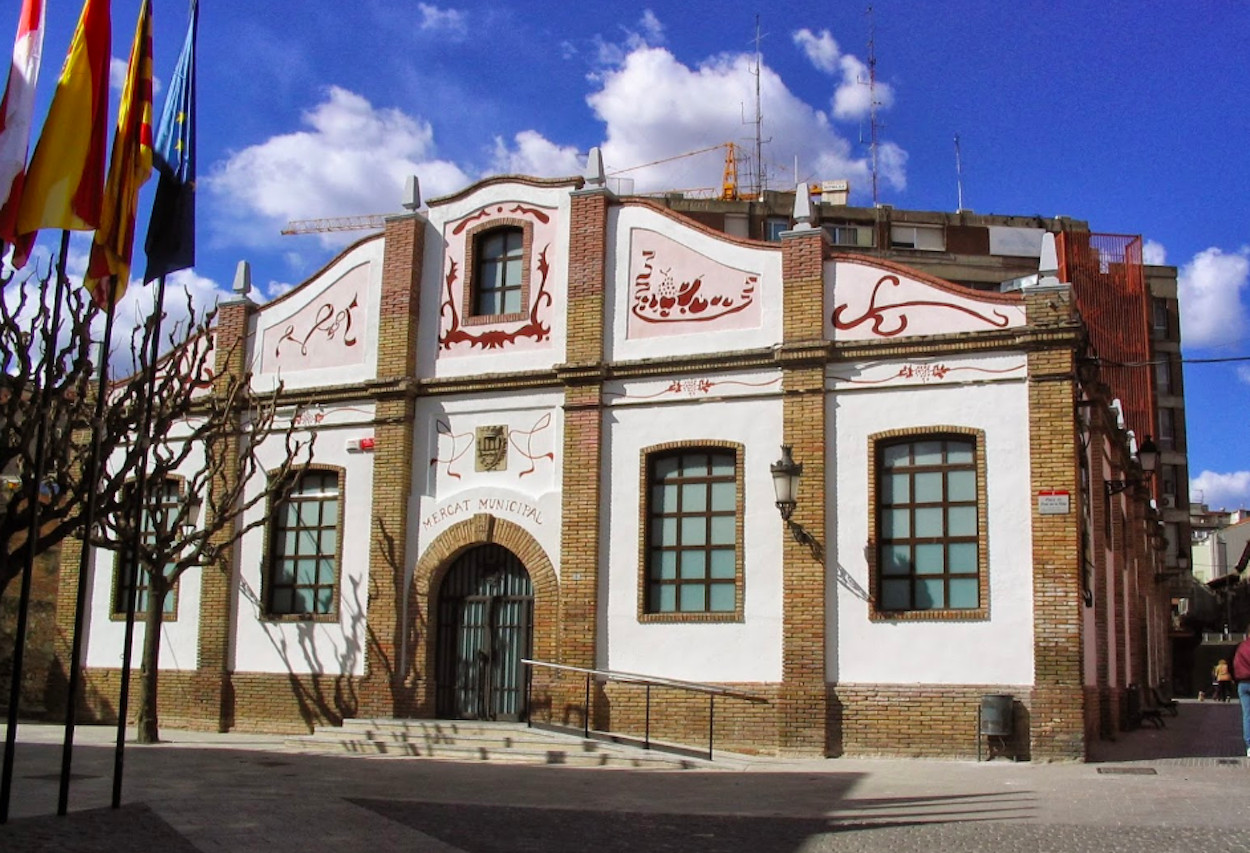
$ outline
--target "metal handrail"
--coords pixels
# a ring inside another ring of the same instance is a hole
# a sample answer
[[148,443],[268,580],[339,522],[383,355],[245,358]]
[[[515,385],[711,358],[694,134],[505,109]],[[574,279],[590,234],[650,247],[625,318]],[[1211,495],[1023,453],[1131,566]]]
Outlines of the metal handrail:
[[754,702],[767,702],[766,698],[752,693],[698,683],[621,671],[592,669],[523,658],[520,662],[526,666],[526,718],[528,726],[533,727],[531,709],[532,675],[535,667],[585,674],[585,693],[583,713],[583,735],[588,738],[590,733],[590,685],[592,678],[598,680],[642,684],[646,687],[644,733],[644,749],[650,749],[651,687],[657,686],[707,694],[709,699],[709,713],[707,758],[713,760],[715,708],[714,704],[716,696],[739,698]]

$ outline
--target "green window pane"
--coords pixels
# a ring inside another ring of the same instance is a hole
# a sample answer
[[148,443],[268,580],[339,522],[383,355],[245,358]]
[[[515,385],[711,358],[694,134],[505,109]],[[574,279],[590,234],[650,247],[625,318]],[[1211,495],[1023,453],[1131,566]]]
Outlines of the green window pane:
[[911,480],[909,474],[890,474],[882,478],[882,502],[887,505],[906,503],[910,502]]
[[715,612],[732,612],[735,608],[735,588],[733,584],[711,584],[708,591],[709,595],[709,610]]
[[317,560],[311,559],[300,559],[296,565],[296,583],[302,585],[310,585],[316,583]]
[[335,580],[335,561],[331,559],[323,559],[318,561],[318,583],[323,584],[333,584]]
[[915,503],[934,503],[943,501],[943,475],[938,472],[917,473],[914,478],[915,490]]
[[163,609],[164,614],[171,614],[174,612],[175,598],[172,592],[166,594],[162,609]]
[[886,447],[882,455],[882,463],[884,467],[889,468],[899,467],[908,464],[910,457],[910,445],[901,444]]
[[944,608],[946,605],[945,600],[944,581],[940,579],[921,579],[916,582],[916,596],[915,609],[922,610]]
[[318,546],[317,530],[305,530],[300,532],[297,542],[297,553],[302,555],[315,554],[318,552]]
[[323,501],[322,505],[323,509],[321,523],[325,526],[336,526],[338,522],[338,503],[337,499]]
[[736,517],[729,515],[712,516],[710,521],[711,533],[710,545],[733,545],[736,541]]
[[953,543],[948,546],[948,571],[952,573],[974,573],[978,571],[978,546],[974,543]]
[[883,512],[882,517],[884,538],[889,539],[908,538],[911,534],[910,519],[911,515],[909,509],[894,509]]
[[673,547],[677,546],[677,518],[664,518],[654,519],[651,526],[652,544],[659,546]]
[[289,560],[285,560],[278,566],[277,577],[277,582],[281,585],[290,585],[294,583],[295,579],[294,562]]
[[720,482],[711,484],[711,510],[718,512],[735,512],[737,508],[737,499],[736,484],[732,482]]
[[292,596],[293,612],[300,613],[313,613],[314,601],[313,590],[304,588],[297,588],[292,591]]
[[707,553],[701,550],[696,551],[682,551],[680,562],[680,577],[684,579],[704,579],[707,575]]
[[707,508],[707,484],[699,483],[697,484],[684,484],[681,489],[681,497],[682,501],[681,510],[686,513],[697,512],[705,512]]
[[941,465],[943,461],[943,449],[941,441],[923,441],[915,443],[914,462],[915,466],[932,466]]
[[285,505],[279,523],[288,528],[298,527],[300,515],[298,503],[290,502]]
[[703,453],[691,453],[684,455],[681,459],[681,465],[684,476],[688,478],[693,477],[707,477],[709,470],[709,458],[707,454]]
[[675,579],[677,574],[677,552],[670,550],[653,550],[651,558],[651,577],[665,579]]
[[676,612],[676,587],[671,585],[661,585],[663,586],[653,587],[652,600],[652,610],[655,612]]
[[292,592],[290,588],[275,589],[272,595],[272,612],[279,614],[285,614],[293,612],[292,607]]
[[703,516],[689,518],[682,518],[681,523],[681,545],[686,546],[700,546],[707,543],[707,519]]
[[947,479],[948,489],[948,499],[955,502],[972,502],[976,500],[977,496],[975,471],[970,470],[948,471]]
[[910,593],[910,580],[885,580],[882,584],[882,592],[881,609],[886,610],[903,610],[911,608]]
[[941,544],[918,544],[915,548],[915,570],[917,574],[942,574],[945,569],[945,546]]
[[337,554],[337,528],[330,528],[322,531],[321,538],[320,553],[328,555]]
[[680,611],[685,612],[701,612],[706,610],[706,592],[704,586],[700,584],[686,584],[681,587],[680,596]]
[[889,575],[905,575],[911,572],[912,563],[910,546],[904,545],[893,545],[882,548],[882,573]]
[[971,442],[953,441],[949,441],[947,448],[947,460],[949,464],[964,464],[971,465],[974,461],[974,446]]
[[661,481],[673,479],[678,475],[680,458],[678,457],[673,457],[662,457],[655,460],[653,469],[655,481]]
[[709,571],[710,577],[718,579],[732,579],[736,577],[736,555],[734,549],[717,549],[710,552]]
[[932,508],[916,508],[915,513],[915,536],[928,538],[944,536],[944,511],[940,506]]
[[949,583],[950,600],[948,605],[952,608],[963,609],[973,609],[979,607],[978,594],[978,581],[974,579],[952,579]]
[[509,314],[516,313],[520,313],[522,309],[521,299],[522,293],[520,289],[511,289],[504,292],[503,297],[503,301],[501,313]]
[[678,503],[679,487],[675,484],[664,484],[652,487],[652,514],[672,513],[677,511]]
[[731,454],[716,454],[711,459],[711,475],[719,477],[736,477],[735,461],[735,457]]
[[974,536],[977,532],[977,511],[975,506],[964,506],[960,507],[953,507],[948,510],[949,535],[954,537],[965,536]]
[[316,612],[324,614],[332,612],[333,608],[333,589],[329,587],[322,587],[317,590],[316,595]]

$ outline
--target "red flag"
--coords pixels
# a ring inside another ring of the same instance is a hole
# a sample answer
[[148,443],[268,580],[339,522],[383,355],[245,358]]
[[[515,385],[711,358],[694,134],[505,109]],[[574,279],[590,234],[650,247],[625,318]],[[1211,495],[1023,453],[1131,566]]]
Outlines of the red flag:
[[76,230],[94,230],[99,224],[102,200],[108,107],[107,99],[111,42],[111,20],[108,0],[86,0],[40,137],[36,145],[27,174],[17,220],[17,232],[24,236],[45,228]]
[[20,14],[12,61],[3,98],[0,102],[0,242],[14,243],[16,239],[16,219],[23,188],[37,82],[43,43],[46,0],[24,0]]
[[[99,227],[95,233],[85,283],[99,307],[106,308],[120,301],[128,284],[139,190],[151,174],[153,161],[152,104],[152,49],[151,0],[143,0],[137,25],[121,99]],[[112,299],[105,284],[111,279],[113,283]]]

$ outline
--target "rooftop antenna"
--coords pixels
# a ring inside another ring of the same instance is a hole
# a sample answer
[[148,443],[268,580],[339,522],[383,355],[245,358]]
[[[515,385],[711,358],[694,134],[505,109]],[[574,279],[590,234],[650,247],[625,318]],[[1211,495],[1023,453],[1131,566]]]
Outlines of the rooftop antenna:
[[962,213],[964,209],[962,178],[962,169],[959,133],[954,134],[954,144],[957,184],[957,211]]
[[761,87],[761,52],[760,45],[761,39],[759,15],[757,13],[755,29],[755,67],[753,72],[755,79],[755,115],[753,123],[755,129],[754,140],[756,173],[754,187],[755,198],[762,198],[762,194],[766,186],[762,156],[762,110]]
[[875,20],[872,6],[868,5],[866,14],[868,14],[870,27],[868,47],[869,88],[870,96],[870,139],[872,194],[874,207],[879,203],[878,180],[878,132],[879,128],[877,112],[879,104],[876,93]]

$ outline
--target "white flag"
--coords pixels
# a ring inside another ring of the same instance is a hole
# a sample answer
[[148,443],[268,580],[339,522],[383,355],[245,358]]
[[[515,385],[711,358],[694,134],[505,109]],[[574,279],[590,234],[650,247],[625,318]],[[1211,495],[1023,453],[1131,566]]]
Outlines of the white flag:
[[16,216],[26,166],[36,89],[43,43],[46,0],[23,0],[11,65],[3,98],[0,102],[0,241],[10,243],[15,241]]

